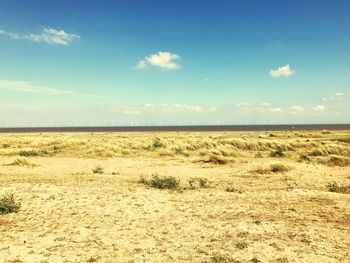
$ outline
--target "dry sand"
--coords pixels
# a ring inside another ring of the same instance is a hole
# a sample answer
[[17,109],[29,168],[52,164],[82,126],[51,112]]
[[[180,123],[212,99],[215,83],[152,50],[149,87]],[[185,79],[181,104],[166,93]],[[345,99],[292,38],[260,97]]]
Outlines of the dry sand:
[[[328,191],[327,184],[334,182],[346,186],[350,185],[350,167],[346,162],[350,154],[350,144],[333,140],[337,138],[350,138],[350,132],[302,132],[298,134],[283,132],[273,134],[249,133],[203,134],[199,133],[131,134],[64,134],[0,135],[0,197],[6,193],[12,193],[21,204],[20,212],[0,215],[0,262],[350,262],[350,194]],[[139,182],[141,176],[149,178],[156,173],[161,176],[172,176],[180,180],[180,190],[156,189]],[[22,157],[32,165],[14,162],[22,149],[33,149],[41,153],[37,156]],[[210,181],[209,187],[189,189],[188,182],[191,178],[202,178]],[[263,172],[275,163],[287,166],[291,170],[284,172]],[[283,146],[286,157],[271,157],[270,154],[278,146]],[[207,162],[209,156],[217,156],[227,163],[221,164]],[[331,154],[346,161],[339,163],[330,163]],[[236,141],[229,146],[223,143],[220,136]],[[91,171],[98,165],[103,168],[103,174],[96,174]],[[310,157],[310,161],[299,161],[299,155],[303,153]],[[165,144],[155,148],[155,137]],[[253,142],[263,142],[261,148],[252,147]],[[324,152],[317,156],[310,155],[315,149]],[[118,144],[119,150],[110,148]],[[138,151],[134,144],[141,145]]]

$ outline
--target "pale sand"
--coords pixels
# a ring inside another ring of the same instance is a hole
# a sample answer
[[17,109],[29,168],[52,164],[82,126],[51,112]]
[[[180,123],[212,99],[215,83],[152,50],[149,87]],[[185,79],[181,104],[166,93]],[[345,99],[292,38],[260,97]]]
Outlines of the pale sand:
[[[254,257],[262,262],[350,262],[350,194],[328,192],[326,185],[332,182],[350,186],[350,167],[328,166],[313,160],[309,163],[299,162],[292,150],[286,158],[269,158],[269,151],[263,151],[264,158],[253,158],[257,151],[243,151],[241,155],[224,166],[200,162],[200,154],[162,156],[143,152],[126,156],[103,158],[90,157],[80,158],[78,152],[75,156],[68,151],[52,156],[27,158],[38,166],[8,166],[15,158],[14,154],[0,155],[0,196],[7,192],[13,193],[22,206],[19,212],[0,216],[0,262],[251,262]],[[211,188],[189,189],[177,191],[154,189],[139,183],[140,175],[148,177],[155,173],[175,177],[181,180],[181,185],[185,187],[190,178],[205,178],[211,181]],[[259,174],[255,170],[276,163],[282,163],[291,167],[290,172]],[[17,146],[23,138],[13,135],[17,142],[5,136],[0,139],[0,147],[5,141]],[[91,170],[98,165],[104,168],[104,174],[93,174]],[[238,190],[234,192],[224,191],[229,185]],[[30,135],[38,141],[42,135]],[[46,139],[55,136],[55,141],[60,135],[47,135]],[[339,143],[347,152],[348,145]],[[132,140],[133,134],[125,135]],[[244,248],[237,248],[241,244]]]

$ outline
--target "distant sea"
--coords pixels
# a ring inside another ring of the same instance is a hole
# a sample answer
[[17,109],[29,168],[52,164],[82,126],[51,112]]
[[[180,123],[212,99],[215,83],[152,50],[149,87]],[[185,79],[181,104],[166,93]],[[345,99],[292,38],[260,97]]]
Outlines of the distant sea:
[[216,132],[245,131],[282,131],[305,130],[315,131],[316,130],[350,130],[350,124],[309,124],[301,125],[296,125],[210,125],[188,126],[128,126],[84,127],[22,127],[0,128],[0,133],[32,133],[59,132]]

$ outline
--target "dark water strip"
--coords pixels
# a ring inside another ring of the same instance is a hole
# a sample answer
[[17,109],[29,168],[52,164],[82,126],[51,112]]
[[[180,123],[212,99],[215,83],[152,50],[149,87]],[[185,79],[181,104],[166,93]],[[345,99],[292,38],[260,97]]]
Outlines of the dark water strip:
[[282,131],[305,130],[315,131],[318,130],[350,130],[350,124],[307,124],[303,125],[210,125],[188,126],[128,126],[84,127],[24,127],[0,128],[0,133],[29,133],[64,132],[219,132],[242,131]]

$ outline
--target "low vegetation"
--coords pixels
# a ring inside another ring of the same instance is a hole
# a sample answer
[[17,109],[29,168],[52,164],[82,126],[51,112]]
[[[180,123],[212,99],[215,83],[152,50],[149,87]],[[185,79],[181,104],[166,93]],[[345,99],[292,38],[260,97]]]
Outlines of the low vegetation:
[[6,194],[0,199],[0,214],[3,214],[14,213],[18,212],[21,206],[21,203],[17,202],[16,201],[13,194],[8,194],[10,193]]
[[142,177],[140,178],[139,182],[148,186],[159,189],[168,189],[175,190],[179,188],[180,184],[180,180],[176,179],[175,177],[169,176],[159,176],[158,174],[154,174],[151,179],[147,180],[146,178]]
[[330,183],[326,186],[328,190],[328,191],[336,193],[339,193],[350,194],[350,186],[339,185],[335,182],[331,183]]
[[190,189],[207,188],[211,187],[211,182],[208,180],[204,178],[192,178],[188,180],[189,187]]
[[95,174],[103,174],[104,172],[103,166],[102,168],[100,165],[97,166],[91,171]]
[[24,157],[17,157],[17,158],[13,160],[13,161],[6,165],[11,166],[23,166],[32,167],[37,166],[36,164]]
[[291,170],[291,167],[287,166],[283,164],[279,163],[280,164],[272,164],[268,167],[264,167],[258,168],[258,169],[254,171],[259,174],[279,173],[287,172]]

